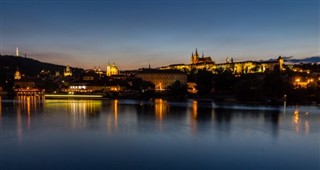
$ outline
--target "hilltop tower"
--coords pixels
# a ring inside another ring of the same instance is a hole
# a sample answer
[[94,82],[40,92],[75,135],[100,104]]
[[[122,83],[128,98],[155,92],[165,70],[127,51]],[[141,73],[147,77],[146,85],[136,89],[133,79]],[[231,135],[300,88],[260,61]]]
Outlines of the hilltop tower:
[[16,56],[19,56],[19,50],[17,46],[16,49]]
[[285,70],[283,66],[284,64],[284,59],[280,56],[279,55],[278,61],[279,67],[280,72],[281,71]]

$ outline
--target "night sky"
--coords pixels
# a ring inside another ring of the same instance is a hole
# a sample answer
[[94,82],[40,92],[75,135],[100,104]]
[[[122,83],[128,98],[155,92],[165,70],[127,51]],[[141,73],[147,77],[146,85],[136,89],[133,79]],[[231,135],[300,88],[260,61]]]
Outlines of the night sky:
[[261,0],[229,0],[225,1],[217,0],[213,1],[207,0],[193,1],[179,0],[167,1],[126,0],[115,1],[83,0],[79,1],[73,0],[1,0],[1,54],[15,54],[15,48],[19,47],[21,53],[36,59],[43,61],[86,68],[100,67],[104,69],[107,63],[115,63],[121,70],[148,67],[149,63],[154,67],[179,63],[189,63],[191,54],[197,47],[200,54],[202,51],[218,63],[224,62],[226,57],[233,57],[234,61],[267,59],[276,58],[280,55],[301,58],[320,55],[319,43],[320,33],[320,1],[296,0],[275,0],[271,1]]

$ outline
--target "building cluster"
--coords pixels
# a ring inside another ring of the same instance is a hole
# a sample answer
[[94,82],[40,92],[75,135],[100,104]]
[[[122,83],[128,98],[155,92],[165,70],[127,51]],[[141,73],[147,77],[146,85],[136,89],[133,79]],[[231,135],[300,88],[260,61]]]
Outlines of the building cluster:
[[279,68],[281,70],[285,70],[284,63],[284,59],[280,56],[277,60],[267,61],[248,61],[234,62],[233,58],[229,59],[230,58],[227,58],[225,63],[220,63],[218,64],[213,61],[210,56],[205,57],[203,52],[201,58],[199,55],[197,49],[196,49],[194,53],[191,54],[191,63],[189,64],[175,64],[161,67],[160,69],[165,70],[178,70],[185,71],[189,72],[194,69],[195,70],[205,69],[214,73],[227,70],[230,71],[235,74],[256,73],[262,73],[266,71],[271,71],[275,69],[275,68]]
[[[162,70],[149,68],[130,71],[124,71],[122,74],[114,63],[111,65],[107,64],[105,72],[98,68],[84,70],[80,76],[76,76],[73,72],[73,70],[68,64],[61,75],[57,70],[54,76],[49,76],[50,72],[48,71],[42,70],[37,77],[32,78],[24,76],[18,68],[16,71],[14,77],[14,90],[17,95],[41,95],[45,93],[82,94],[99,94],[107,96],[117,94],[128,94],[133,92],[133,83],[136,78],[154,84],[154,91],[165,91],[168,86],[172,85],[175,81],[179,81],[184,84],[187,84],[187,74],[176,70]],[[49,89],[43,84],[49,84],[44,81],[50,82],[55,84],[55,89]],[[148,89],[140,89],[144,91]]]
[[[117,93],[133,93],[134,79],[140,79],[144,81],[152,83],[155,91],[165,91],[178,80],[183,85],[188,86],[188,93],[197,93],[197,84],[194,82],[188,82],[188,74],[195,70],[200,70],[204,69],[213,73],[228,71],[236,75],[244,74],[261,73],[268,71],[272,71],[275,69],[282,71],[289,69],[298,74],[291,83],[297,88],[306,88],[320,81],[320,73],[311,73],[307,70],[296,66],[285,65],[284,60],[281,56],[277,60],[261,61],[246,61],[236,62],[231,58],[227,58],[225,63],[215,63],[210,56],[205,56],[204,53],[200,56],[197,49],[191,55],[190,64],[173,64],[168,66],[164,66],[156,69],[151,69],[151,68],[120,72],[118,68],[114,63],[111,65],[107,64],[104,71],[99,68],[95,68],[91,70],[84,70],[81,75],[74,74],[73,70],[68,64],[65,68],[62,74],[58,71],[48,78],[50,71],[42,70],[37,77],[30,78],[23,75],[17,67],[17,69],[14,75],[14,90],[17,95],[41,95],[45,93],[85,94],[101,94],[105,95]],[[47,84],[55,84],[49,89]],[[18,57],[19,53],[17,48],[16,54]]]

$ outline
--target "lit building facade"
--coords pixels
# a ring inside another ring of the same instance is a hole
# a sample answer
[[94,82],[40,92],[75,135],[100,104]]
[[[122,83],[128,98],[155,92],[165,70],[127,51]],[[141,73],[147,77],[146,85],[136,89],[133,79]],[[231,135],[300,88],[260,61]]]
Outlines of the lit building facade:
[[197,50],[196,48],[195,53],[192,53],[191,58],[191,64],[214,64],[214,63],[211,58],[212,57],[207,56],[209,57],[204,57],[204,53],[202,53],[202,57],[199,57],[199,55]]
[[292,84],[293,84],[294,88],[307,88],[311,86],[313,86],[317,87],[320,81],[320,77],[319,76],[318,81],[316,77],[310,76],[306,77],[302,76],[298,76],[296,77],[295,77]]
[[118,75],[119,73],[119,71],[115,64],[113,62],[113,65],[109,66],[111,65],[107,64],[106,73],[107,76]]
[[187,74],[180,71],[174,70],[167,70],[147,69],[141,69],[136,75],[136,77],[143,79],[141,80],[152,82],[155,86],[156,90],[166,90],[167,87],[171,85],[176,81],[180,81],[182,85],[183,84],[186,85],[187,81]]
[[44,89],[39,87],[40,85],[41,87],[41,83],[35,81],[35,80],[28,79],[22,78],[24,79],[15,80],[14,83],[14,91],[16,95],[20,95],[39,96],[44,94]]
[[64,77],[71,76],[72,76],[72,72],[70,67],[71,66],[67,65],[65,70],[64,73]]
[[21,75],[21,74],[18,69],[17,69],[14,76],[14,80],[20,80],[22,76]]
[[175,64],[167,66],[162,67],[159,69],[164,70],[178,70],[182,71],[189,72],[193,69],[198,70],[205,69],[214,73],[216,73],[219,71],[226,71],[226,70],[230,71],[235,74],[256,73],[261,73],[267,71],[271,71],[278,67],[281,71],[285,70],[284,65],[284,59],[280,56],[277,60],[267,61],[250,61],[234,62],[232,57],[231,59],[227,58],[225,63],[221,63],[217,64],[210,58],[212,57],[204,57],[204,53],[200,58],[197,50],[197,48],[194,54],[193,52],[191,58],[191,63],[189,64]]
[[101,78],[99,74],[94,70],[86,70],[81,77],[81,80],[71,83],[69,87],[68,88],[63,90],[64,91],[69,93],[70,94],[74,94],[79,93],[77,94],[85,93],[89,93],[102,94],[112,92],[121,92],[127,89],[127,84],[125,84],[123,80],[119,80],[107,79]]

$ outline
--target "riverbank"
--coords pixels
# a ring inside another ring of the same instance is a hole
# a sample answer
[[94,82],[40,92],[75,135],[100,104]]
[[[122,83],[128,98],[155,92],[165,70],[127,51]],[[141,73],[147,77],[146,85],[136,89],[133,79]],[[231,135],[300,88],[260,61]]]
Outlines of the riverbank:
[[[280,106],[286,106],[307,105],[320,106],[320,102],[312,101],[305,101],[301,102],[295,101],[288,101],[284,102],[283,100],[277,99],[279,100],[274,99],[246,100],[239,100],[234,97],[230,96],[226,96],[225,98],[220,98],[222,97],[217,98],[211,95],[206,96],[190,95],[181,95],[177,96],[156,94],[150,95],[118,95],[106,96],[95,94],[75,94],[71,95],[65,94],[45,94],[41,96],[35,96],[44,99],[76,99],[83,100],[81,99],[100,100],[116,99],[125,100],[135,100],[152,101],[156,99],[162,99],[168,101],[177,102],[190,100],[194,100],[200,103],[209,103],[213,102],[217,105],[225,106],[238,104],[243,105],[250,105],[257,106],[261,105]],[[18,96],[12,95],[1,95],[1,99],[14,99]]]

